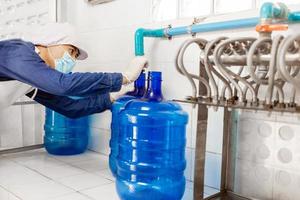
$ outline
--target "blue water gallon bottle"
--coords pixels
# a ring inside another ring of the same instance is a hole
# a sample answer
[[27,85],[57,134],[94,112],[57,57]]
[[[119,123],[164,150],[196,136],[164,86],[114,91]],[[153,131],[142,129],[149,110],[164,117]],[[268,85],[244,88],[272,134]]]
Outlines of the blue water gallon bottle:
[[111,132],[110,147],[111,151],[109,157],[109,166],[111,171],[114,176],[116,176],[116,172],[117,168],[116,165],[116,161],[118,153],[118,146],[119,128],[118,115],[120,110],[124,108],[125,104],[131,100],[136,98],[140,98],[144,95],[145,91],[145,73],[143,72],[135,82],[134,85],[134,91],[130,92],[116,100],[112,106],[112,110],[111,108],[112,113]]
[[83,153],[87,148],[89,137],[89,126],[88,117],[84,117],[76,119],[71,119],[64,116],[50,109],[46,108],[46,118],[44,128],[45,131],[44,142],[45,147],[48,153],[56,155],[73,155]]
[[186,133],[186,125],[188,121],[188,116],[177,103],[170,101],[164,101],[161,89],[161,72],[149,72],[148,77],[148,88],[143,98],[132,100],[126,104],[124,109],[120,112],[119,117],[120,128],[119,129],[119,153],[117,159],[117,175],[116,186],[119,197],[123,200],[178,200],[182,199],[185,189],[185,181],[184,172],[186,165],[185,155]]

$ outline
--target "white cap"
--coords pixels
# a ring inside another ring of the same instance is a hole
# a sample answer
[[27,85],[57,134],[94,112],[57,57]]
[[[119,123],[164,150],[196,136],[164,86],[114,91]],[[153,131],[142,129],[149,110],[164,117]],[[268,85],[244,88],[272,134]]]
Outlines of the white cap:
[[59,45],[65,45],[63,44],[71,45],[77,48],[78,48],[79,52],[78,60],[83,60],[87,58],[88,56],[87,52],[79,47],[79,45],[76,33],[74,27],[68,23],[50,23],[43,25],[33,28],[26,33],[24,35],[23,39],[31,42],[36,45],[50,46]]

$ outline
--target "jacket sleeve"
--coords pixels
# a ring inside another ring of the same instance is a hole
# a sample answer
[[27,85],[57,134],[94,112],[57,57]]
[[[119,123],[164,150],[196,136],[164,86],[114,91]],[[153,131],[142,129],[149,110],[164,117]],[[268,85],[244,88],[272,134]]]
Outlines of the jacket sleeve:
[[119,91],[121,87],[123,78],[121,73],[73,73],[65,74],[57,71],[51,68],[31,49],[23,45],[10,52],[1,62],[0,69],[2,74],[6,76],[25,83],[49,93],[61,96],[85,96],[102,94]]
[[[112,103],[110,99],[109,93],[102,94],[79,99],[73,99],[69,97],[53,95],[43,91],[38,90],[37,95],[36,95],[34,99],[34,100],[43,105],[53,110],[70,118],[77,118],[85,116],[96,113],[99,113],[111,108]],[[31,92],[27,94],[25,95],[29,97],[33,95],[34,91]]]

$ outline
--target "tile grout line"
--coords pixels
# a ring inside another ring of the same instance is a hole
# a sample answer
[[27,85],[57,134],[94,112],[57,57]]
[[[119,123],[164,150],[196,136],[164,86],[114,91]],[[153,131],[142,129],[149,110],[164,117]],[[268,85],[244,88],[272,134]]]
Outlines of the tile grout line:
[[[29,166],[23,165],[23,164],[16,161],[8,157],[7,159],[12,162],[29,170],[36,173],[50,181],[54,181],[53,182],[63,186],[75,192],[79,192],[72,188],[63,184],[63,183],[58,182],[58,180],[56,180],[43,174],[35,169],[30,168]],[[55,159],[55,157],[49,157],[52,158],[63,163],[61,166],[65,165],[75,167],[73,168],[79,169],[85,172],[86,173],[96,176],[98,176],[97,175],[81,168],[78,167],[70,164],[70,163],[65,162],[58,159]],[[3,186],[0,185],[0,187],[4,189],[10,193],[17,197],[21,200],[23,200],[22,199],[18,197],[18,196],[8,189]],[[98,175],[100,177],[110,182],[111,183],[103,184],[101,185],[106,185],[111,184],[114,182],[110,180],[103,176]],[[75,176],[77,175],[70,175],[71,176],[62,177],[65,178]],[[83,189],[85,190],[92,189],[93,187],[89,188]],[[81,174],[76,174],[79,175],[85,174],[83,173],[79,173]],[[89,161],[94,159],[90,159],[86,161]],[[70,192],[69,194],[65,194],[67,195],[71,194]],[[101,186],[99,185],[100,186],[95,186],[97,187]]]
[[22,198],[21,198],[6,188],[0,185],[0,189],[1,188],[6,191],[8,192],[19,199],[20,200],[22,200]]

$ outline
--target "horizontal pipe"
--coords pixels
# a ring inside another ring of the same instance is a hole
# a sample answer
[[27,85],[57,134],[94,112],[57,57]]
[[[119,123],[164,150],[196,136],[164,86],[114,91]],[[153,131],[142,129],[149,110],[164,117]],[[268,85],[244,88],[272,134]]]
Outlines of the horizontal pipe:
[[293,23],[294,22],[299,22],[300,20],[300,12],[291,12],[293,13],[289,13],[288,20]]
[[242,28],[251,27],[257,25],[259,22],[259,18],[247,18],[249,19],[230,20],[232,21],[220,22],[203,24],[188,26],[166,29],[165,33],[166,33],[167,36],[175,36],[187,34],[193,34],[197,33],[215,31],[233,29],[238,28]]
[[135,36],[135,53],[138,57],[144,55],[144,37],[154,37],[165,38],[175,36],[188,34],[192,34],[204,32],[217,31],[224,30],[241,28],[254,27],[261,22],[266,22],[273,19],[286,19],[287,17],[288,22],[293,23],[300,21],[300,12],[289,12],[287,6],[282,3],[267,3],[269,2],[263,4],[260,10],[260,17],[235,20],[203,24],[199,24],[188,26],[184,26],[172,28],[158,29],[154,30],[150,29],[145,29],[141,28],[136,31]]
[[251,103],[242,104],[244,103],[238,104],[233,104],[229,103],[226,101],[221,101],[216,103],[206,100],[201,99],[195,100],[191,100],[188,96],[187,100],[185,100],[173,99],[173,101],[184,103],[194,104],[205,105],[211,107],[221,107],[235,109],[249,110],[258,111],[280,112],[284,112],[293,113],[298,112],[300,111],[300,107],[299,106],[293,107],[288,107],[287,105],[284,107],[274,107],[271,109],[268,107],[264,106],[266,102],[262,101],[258,102],[258,105],[251,105]]
[[[247,56],[243,55],[229,55],[231,56],[226,55],[222,55],[220,58],[220,62],[224,64],[224,65],[235,66],[246,66],[247,64]],[[269,63],[271,59],[271,55],[269,54],[267,55],[253,56],[253,64],[256,65],[269,65]],[[289,66],[296,66],[294,67],[300,66],[300,58],[298,54],[287,54],[286,57],[286,64]],[[213,60],[213,56],[210,56],[209,59],[212,62],[210,63],[214,63]]]

